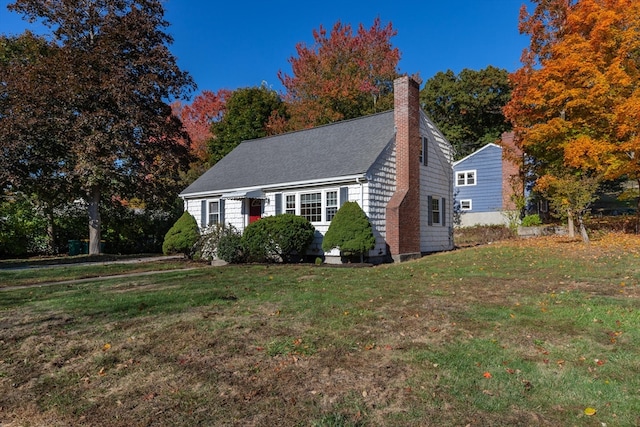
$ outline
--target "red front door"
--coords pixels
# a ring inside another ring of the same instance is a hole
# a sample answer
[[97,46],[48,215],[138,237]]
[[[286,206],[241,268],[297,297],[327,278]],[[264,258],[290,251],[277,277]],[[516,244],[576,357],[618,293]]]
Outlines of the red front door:
[[249,223],[252,223],[260,219],[262,215],[262,200],[260,199],[249,199]]

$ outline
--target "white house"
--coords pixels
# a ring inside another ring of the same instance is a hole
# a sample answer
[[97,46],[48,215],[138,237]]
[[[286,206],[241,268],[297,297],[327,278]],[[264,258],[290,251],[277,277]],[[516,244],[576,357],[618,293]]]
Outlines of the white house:
[[398,261],[418,257],[426,253],[453,249],[453,217],[452,146],[419,107],[419,84],[405,75],[394,82],[394,110],[305,130],[243,142],[183,191],[179,195],[184,201],[185,209],[192,214],[203,228],[214,223],[228,223],[242,230],[250,223],[263,217],[283,213],[290,213],[306,217],[316,228],[316,238],[307,255],[325,257],[326,262],[335,262],[341,258],[338,250],[324,254],[321,248],[322,238],[339,207],[346,201],[357,201],[371,222],[376,238],[376,247],[368,253],[369,262]]

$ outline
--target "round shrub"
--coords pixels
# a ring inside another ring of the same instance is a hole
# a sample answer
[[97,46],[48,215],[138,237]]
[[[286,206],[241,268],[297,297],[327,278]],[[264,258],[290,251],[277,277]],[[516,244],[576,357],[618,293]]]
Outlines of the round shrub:
[[183,253],[186,257],[191,258],[193,254],[193,248],[199,238],[199,229],[195,218],[187,212],[184,212],[180,218],[176,222],[169,230],[165,236],[163,247],[163,253],[166,254]]
[[328,230],[323,239],[322,248],[325,252],[329,251],[334,248],[340,248],[341,254],[349,258],[359,256],[362,262],[364,254],[375,247],[375,237],[373,234],[372,227],[366,215],[357,202],[345,202],[340,208],[332,220]]
[[290,214],[282,214],[274,216],[265,217],[251,224],[245,229],[242,240],[249,260],[256,262],[292,262],[303,257],[307,248],[313,241],[315,229],[309,221],[302,217]]

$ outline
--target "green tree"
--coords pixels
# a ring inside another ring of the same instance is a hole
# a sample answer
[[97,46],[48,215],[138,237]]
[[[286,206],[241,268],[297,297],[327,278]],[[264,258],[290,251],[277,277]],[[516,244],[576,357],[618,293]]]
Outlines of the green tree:
[[578,170],[564,169],[553,173],[545,175],[538,180],[536,187],[550,202],[551,206],[557,217],[567,220],[568,226],[568,232],[570,237],[575,237],[575,221],[577,219],[582,240],[586,243],[589,243],[589,238],[584,223],[584,219],[592,202],[596,199],[595,193],[597,192],[601,178],[592,176]]
[[212,135],[208,143],[211,166],[216,163],[243,141],[263,137],[269,134],[268,125],[271,118],[277,116],[284,117],[286,113],[284,104],[277,93],[265,85],[258,87],[241,88],[235,91],[227,98],[224,113],[221,119],[213,123],[211,127]]
[[183,253],[186,257],[191,258],[193,254],[194,245],[198,242],[199,236],[199,227],[194,217],[187,212],[184,212],[180,218],[176,222],[169,230],[165,236],[162,248],[164,254]]
[[[62,58],[61,48],[29,32],[16,37],[0,36],[0,149],[3,154],[0,158],[0,180],[2,191],[14,194],[19,192],[29,197],[35,206],[46,217],[46,252],[53,253],[56,247],[54,211],[56,207],[69,201],[74,192],[74,184],[69,173],[75,162],[68,150],[67,140],[71,137],[68,125],[73,116],[64,99],[72,94],[68,87],[59,83],[67,73],[58,65]],[[33,82],[37,82],[38,88],[34,88]]]
[[[49,93],[65,114],[56,115],[57,126],[65,130],[65,176],[77,185],[76,194],[87,201],[89,222],[90,254],[100,254],[101,222],[99,205],[102,198],[127,198],[137,197],[153,203],[172,198],[179,186],[179,171],[188,167],[188,146],[183,143],[188,137],[179,119],[172,115],[168,100],[182,96],[195,85],[189,75],[177,66],[175,57],[168,50],[173,38],[165,31],[169,24],[164,19],[164,10],[160,0],[79,0],[44,2],[40,0],[17,0],[8,7],[33,21],[40,20],[52,29],[53,39],[59,48],[57,62],[51,65],[58,72],[56,82],[22,81],[35,93]],[[40,124],[51,119],[50,112],[33,115],[31,121]],[[12,96],[15,108],[31,108],[27,102]]]
[[487,68],[477,71],[464,68],[457,76],[453,71],[439,72],[434,76],[426,81],[424,86],[420,93],[420,98],[423,109],[442,131],[447,138],[453,145],[456,151],[456,158],[460,159],[487,144],[499,140],[502,133],[510,129],[510,124],[506,121],[502,110],[509,100],[511,95],[511,90],[507,71],[489,65]]
[[322,248],[326,253],[334,248],[340,249],[341,254],[348,257],[359,256],[362,262],[364,259],[364,254],[375,247],[375,236],[373,235],[372,226],[366,215],[357,202],[345,202],[340,208],[332,220],[328,229],[323,239]]

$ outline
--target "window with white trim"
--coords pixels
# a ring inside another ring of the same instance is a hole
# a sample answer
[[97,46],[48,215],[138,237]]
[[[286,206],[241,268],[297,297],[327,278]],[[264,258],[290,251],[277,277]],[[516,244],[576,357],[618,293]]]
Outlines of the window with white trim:
[[211,201],[213,202],[209,202],[209,214],[208,219],[209,217],[208,225],[214,225],[219,223],[220,221],[220,205],[219,201]]
[[440,224],[440,199],[436,197],[432,197],[434,198],[431,198],[431,206],[432,224]]
[[468,186],[476,184],[476,170],[469,170],[467,171],[462,171],[456,172],[456,186]]
[[278,195],[276,195],[276,214],[285,213],[298,215],[303,217],[313,223],[327,223],[331,222],[341,205],[348,200],[348,187],[344,187],[323,189],[310,192],[296,192],[280,194],[278,200]]
[[285,213],[290,214],[296,214],[296,198],[295,194],[287,194],[285,197]]
[[463,211],[467,211],[472,210],[472,200],[470,199],[463,199],[465,200],[460,200],[460,209]]
[[322,192],[316,192],[314,193],[306,193],[300,194],[300,215],[306,219],[311,222],[322,222]]
[[328,191],[325,193],[326,201],[325,206],[325,211],[326,221],[329,222],[333,219],[338,209],[338,191]]

